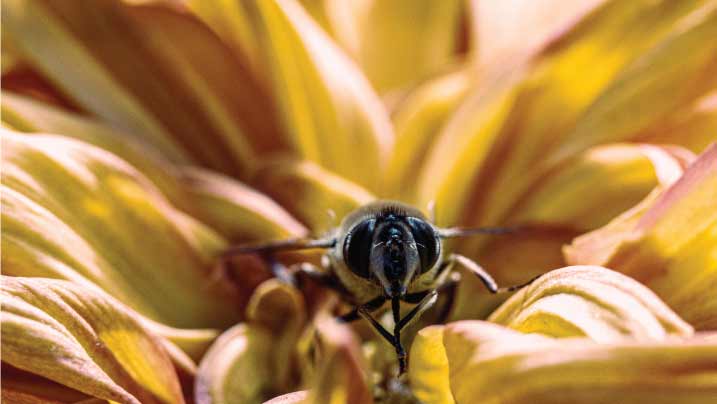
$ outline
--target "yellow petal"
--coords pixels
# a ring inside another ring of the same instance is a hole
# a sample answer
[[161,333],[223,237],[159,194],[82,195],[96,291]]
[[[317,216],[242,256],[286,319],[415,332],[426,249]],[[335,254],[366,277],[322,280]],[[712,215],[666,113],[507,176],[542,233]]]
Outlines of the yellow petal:
[[207,224],[227,238],[235,242],[250,240],[281,238],[304,235],[307,230],[273,201],[236,181],[222,175],[197,168],[177,168],[145,146],[131,139],[128,135],[96,120],[76,114],[12,93],[4,93],[2,100],[2,120],[25,132],[57,133],[83,141],[111,152],[125,160],[149,178],[176,207]]
[[223,175],[200,169],[190,168],[183,170],[181,174],[181,182],[191,203],[187,204],[186,210],[194,217],[198,218],[232,241],[263,240],[306,236],[307,229],[279,205],[275,201],[243,184]]
[[269,1],[250,2],[252,23],[257,27],[257,35],[272,79],[275,96],[280,106],[284,124],[301,156],[362,185],[370,189],[375,189],[379,178],[374,174],[385,168],[387,157],[393,142],[393,131],[387,113],[366,79],[354,64],[311,18],[296,0],[273,0]]
[[428,404],[451,404],[455,403],[450,387],[449,376],[449,363],[443,343],[444,326],[429,326],[418,332],[411,346],[409,368],[408,374],[412,391],[421,402]]
[[622,272],[646,284],[680,315],[698,329],[714,329],[717,325],[717,300],[713,292],[717,283],[717,208],[717,146],[713,145],[696,160],[676,183],[664,190],[657,190],[644,201],[602,228],[577,238],[564,250],[567,262],[574,264],[589,264],[606,266]]
[[393,118],[396,134],[396,143],[390,158],[384,186],[383,194],[409,201],[415,199],[415,177],[420,168],[424,158],[429,152],[436,138],[436,134],[459,103],[464,99],[472,83],[470,71],[464,67],[456,71],[430,80],[422,84],[406,95],[394,110]]
[[[462,321],[442,327],[442,340],[436,338],[425,344],[422,350],[444,351],[447,358],[447,366],[431,375],[431,379],[414,379],[428,390],[434,385],[441,386],[434,378],[448,370],[451,390],[457,403],[532,403],[536,402],[587,403],[619,402],[624,403],[702,403],[714,400],[717,396],[717,347],[714,336],[700,335],[687,339],[673,337],[663,341],[641,342],[627,339],[611,344],[597,344],[585,338],[565,339],[554,339],[537,335],[526,335],[494,324],[478,321]],[[420,369],[421,363],[415,363],[412,371]],[[440,393],[445,390],[437,387],[432,393]]]
[[268,162],[256,173],[252,184],[283,206],[293,215],[309,227],[314,234],[319,234],[327,229],[338,225],[338,221],[351,211],[375,199],[372,194],[360,186],[347,180],[308,161],[302,161],[282,159]]
[[[695,158],[689,151],[677,147],[619,144],[593,147],[560,165],[537,180],[531,191],[515,202],[506,221],[510,223],[528,224],[529,228],[510,234],[492,237],[474,238],[473,241],[481,244],[479,250],[466,247],[468,251],[478,251],[479,262],[488,270],[501,285],[521,284],[544,272],[565,265],[560,248],[578,235],[601,226],[639,201],[656,186],[667,187],[681,176],[685,166]],[[487,296],[484,285],[471,274],[466,274],[459,293],[454,314],[455,319],[485,317],[505,296]],[[479,293],[486,297],[477,302],[475,295]]]
[[19,278],[2,276],[2,319],[3,361],[15,367],[47,378],[92,396],[123,403],[184,403],[183,397],[175,371],[158,338],[148,333],[131,310],[102,292],[82,287],[69,282],[45,279]]
[[[648,1],[626,2],[613,0],[606,2],[586,16],[520,68],[510,69],[503,77],[485,84],[468,99],[444,127],[422,170],[418,184],[420,205],[435,198],[440,222],[445,224],[488,225],[500,223],[510,211],[516,199],[531,191],[537,179],[561,160],[602,142],[627,140],[665,113],[699,96],[710,91],[710,87],[696,86],[680,94],[679,101],[672,102],[662,95],[688,80],[698,82],[712,67],[713,61],[703,49],[716,46],[711,35],[714,1],[699,8],[694,2]],[[629,118],[649,104],[650,111],[629,126]],[[672,48],[691,55],[677,64]],[[620,115],[614,126],[609,112]]]
[[369,404],[374,402],[368,385],[367,378],[361,356],[358,343],[348,327],[340,324],[334,319],[324,315],[317,320],[317,330],[321,348],[318,369],[306,402],[317,404]]
[[[649,145],[610,144],[591,148],[572,159],[544,177],[534,191],[516,203],[510,221],[519,222],[540,223],[583,231],[594,229],[607,223],[614,217],[635,205],[656,186],[667,187],[676,181],[682,174],[687,165],[693,161],[695,156],[687,150],[675,147],[664,147]],[[595,188],[597,184],[601,184],[599,190]]]
[[196,379],[195,388],[195,399],[198,404],[262,403],[266,393],[272,386],[272,344],[273,340],[271,334],[259,326],[253,326],[245,324],[239,324],[224,332],[212,346],[202,360]]
[[667,307],[652,291],[633,279],[602,267],[590,266],[574,266],[551,271],[514,295],[491,315],[487,320],[527,333],[539,333],[556,337],[587,337],[599,343],[613,342],[628,336],[638,340],[663,340],[669,335],[690,336],[693,332],[692,328]]
[[457,0],[432,1],[428,0],[374,0],[358,2],[335,0],[304,0],[305,7],[315,18],[357,62],[377,90],[382,93],[403,89],[438,72],[459,57],[464,11],[464,2]]
[[273,104],[262,87],[253,79],[244,62],[231,52],[208,28],[177,8],[154,5],[132,5],[111,1],[79,3],[10,0],[2,3],[3,27],[14,39],[20,53],[83,108],[131,134],[148,142],[174,161],[195,161],[226,173],[239,174],[245,171],[255,151],[273,150],[284,146]]
[[247,317],[250,324],[262,326],[271,332],[273,336],[272,353],[274,360],[274,370],[272,374],[272,382],[276,391],[287,391],[296,387],[293,382],[298,374],[298,359],[296,351],[300,334],[306,324],[307,316],[305,304],[302,296],[298,290],[275,279],[270,279],[260,285],[255,291],[247,307]]
[[256,33],[252,28],[249,9],[247,1],[221,0],[214,1],[192,0],[187,0],[185,5],[201,19],[229,45],[233,48],[234,52],[246,58],[257,79],[264,80],[261,76],[264,72],[265,63],[262,59],[260,44]]
[[691,105],[672,114],[666,119],[651,127],[644,130],[642,134],[638,137],[639,141],[649,143],[673,143],[681,145],[697,153],[705,150],[708,145],[715,141],[715,133],[717,133],[717,91],[713,91],[697,100]]
[[3,133],[3,210],[3,269],[6,274],[70,279],[88,286],[95,284],[146,316],[172,326],[194,328],[221,326],[236,321],[240,308],[234,306],[235,292],[227,283],[210,277],[216,254],[225,246],[224,241],[208,228],[173,207],[150,181],[124,161],[105,151],[75,140],[54,136],[31,136]]

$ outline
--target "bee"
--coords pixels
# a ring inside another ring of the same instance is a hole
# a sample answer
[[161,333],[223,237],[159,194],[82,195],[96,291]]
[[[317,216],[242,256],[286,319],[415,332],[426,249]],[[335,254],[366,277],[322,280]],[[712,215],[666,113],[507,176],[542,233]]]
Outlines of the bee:
[[[344,217],[339,226],[318,239],[292,239],[253,245],[241,245],[228,249],[224,258],[240,254],[259,254],[269,262],[275,277],[293,283],[290,271],[274,259],[273,255],[278,252],[311,249],[325,249],[320,268],[304,262],[295,268],[321,284],[336,291],[343,300],[354,308],[339,317],[339,321],[348,322],[363,318],[396,350],[400,375],[406,372],[408,360],[407,354],[401,342],[401,331],[435,303],[439,293],[448,293],[451,301],[460,277],[453,269],[458,264],[476,275],[491,294],[514,291],[530,284],[536,277],[523,284],[499,288],[493,278],[476,262],[460,254],[444,252],[443,240],[480,234],[500,234],[516,230],[505,228],[465,228],[459,227],[441,228],[432,223],[421,211],[403,203],[394,201],[376,201],[359,208]],[[391,332],[375,319],[373,313],[390,301],[394,326]],[[415,305],[406,315],[401,318],[400,303]]]

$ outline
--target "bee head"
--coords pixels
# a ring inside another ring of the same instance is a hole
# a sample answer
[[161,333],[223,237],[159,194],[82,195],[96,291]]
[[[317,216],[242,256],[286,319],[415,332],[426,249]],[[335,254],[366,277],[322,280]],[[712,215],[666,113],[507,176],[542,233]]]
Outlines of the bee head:
[[392,211],[384,211],[361,219],[349,230],[343,245],[344,259],[347,266],[356,275],[369,279],[382,287],[386,296],[390,298],[403,296],[407,291],[409,284],[416,276],[429,270],[436,264],[440,251],[440,242],[436,230],[423,218]]

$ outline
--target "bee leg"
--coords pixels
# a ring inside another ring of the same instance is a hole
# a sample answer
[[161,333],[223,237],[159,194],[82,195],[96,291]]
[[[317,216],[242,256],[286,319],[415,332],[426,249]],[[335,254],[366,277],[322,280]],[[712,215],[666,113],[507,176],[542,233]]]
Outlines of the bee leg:
[[420,317],[420,315],[434,305],[437,299],[438,294],[438,290],[433,290],[425,294],[423,298],[406,316],[397,323],[397,327],[399,331],[406,327],[413,319]]
[[448,317],[454,304],[458,285],[461,279],[461,274],[457,272],[454,272],[450,274],[450,277],[436,290],[440,293],[445,295],[446,297],[445,301],[437,317],[436,322],[440,324],[444,323]]
[[362,305],[360,309],[359,307],[355,308],[349,312],[338,317],[337,318],[338,321],[344,323],[348,323],[356,320],[360,318],[359,311],[362,309],[368,312],[372,312],[379,308],[384,304],[386,300],[384,296],[380,296]]
[[474,261],[464,256],[457,254],[451,254],[449,259],[461,265],[478,276],[489,291],[494,294],[516,291],[530,284],[543,275],[539,275],[522,284],[505,287],[498,287],[494,279],[478,264]]
[[407,355],[400,339],[401,324],[400,313],[400,297],[397,296],[392,298],[391,303],[394,322],[394,334],[393,332],[394,347],[398,358],[399,366],[399,376],[405,373],[407,369]]
[[393,335],[389,332],[376,320],[372,317],[370,313],[361,307],[359,307],[358,312],[360,316],[368,321],[379,333],[385,340],[395,347],[396,345],[395,339]]

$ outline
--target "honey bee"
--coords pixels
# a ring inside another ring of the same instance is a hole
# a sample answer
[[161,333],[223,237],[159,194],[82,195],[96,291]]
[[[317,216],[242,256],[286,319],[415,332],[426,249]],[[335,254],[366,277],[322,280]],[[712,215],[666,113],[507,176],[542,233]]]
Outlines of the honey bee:
[[[531,283],[535,278],[523,284],[500,288],[487,272],[476,262],[460,254],[444,252],[442,240],[479,234],[501,234],[514,230],[503,228],[441,228],[430,222],[421,211],[403,203],[392,201],[376,201],[359,208],[344,217],[339,226],[320,239],[292,239],[253,245],[242,245],[231,248],[226,252],[225,257],[241,254],[259,254],[268,259],[276,277],[292,283],[288,269],[272,258],[276,252],[309,249],[325,249],[320,268],[307,263],[300,264],[296,269],[337,292],[342,299],[355,308],[337,319],[347,323],[362,318],[368,321],[373,327],[396,351],[400,375],[406,371],[408,358],[401,340],[401,331],[435,303],[439,293],[453,293],[460,278],[453,268],[458,264],[478,276],[489,292],[496,293],[515,291]],[[383,306],[389,301],[394,323],[392,333],[378,322],[372,314]],[[401,302],[415,306],[404,316],[399,315]]]

